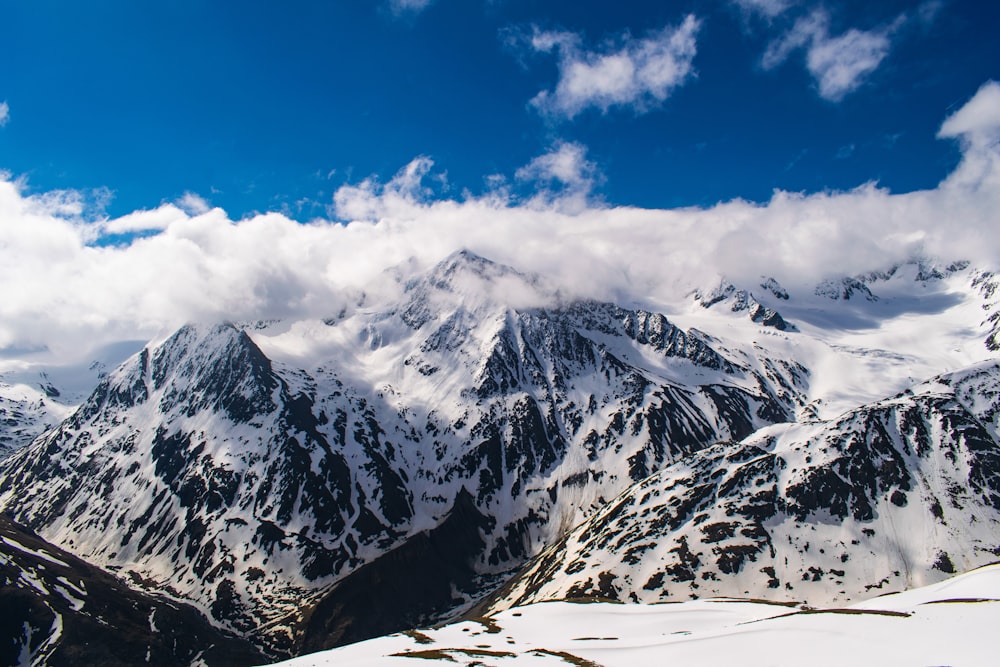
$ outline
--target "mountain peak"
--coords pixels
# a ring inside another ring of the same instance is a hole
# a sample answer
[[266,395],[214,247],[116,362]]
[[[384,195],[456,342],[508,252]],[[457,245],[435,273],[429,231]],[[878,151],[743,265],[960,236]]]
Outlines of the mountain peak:
[[466,249],[462,249],[451,254],[436,264],[423,278],[412,281],[406,286],[408,290],[422,283],[428,284],[445,291],[463,291],[469,288],[512,278],[533,285],[539,282],[539,277],[527,275],[510,266],[493,261]]
[[460,310],[482,314],[492,311],[538,307],[554,304],[558,299],[558,292],[546,284],[540,276],[523,273],[510,266],[487,259],[468,250],[461,250],[448,256],[422,275],[408,281],[404,288],[408,297],[401,311],[402,319],[415,330],[432,318],[432,313],[447,314]]

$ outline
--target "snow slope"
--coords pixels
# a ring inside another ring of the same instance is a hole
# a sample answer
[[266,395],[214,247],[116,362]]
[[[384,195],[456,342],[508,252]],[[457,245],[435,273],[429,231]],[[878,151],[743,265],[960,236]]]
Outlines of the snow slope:
[[498,666],[507,665],[566,665],[624,667],[679,665],[694,667],[776,667],[864,665],[911,667],[915,665],[961,665],[965,667],[985,667],[997,661],[991,635],[1000,620],[1000,565],[991,565],[937,584],[844,607],[819,609],[795,603],[782,605],[760,601],[720,598],[656,605],[548,602],[513,608],[488,617],[402,633],[279,663],[284,667],[366,667],[434,664]]

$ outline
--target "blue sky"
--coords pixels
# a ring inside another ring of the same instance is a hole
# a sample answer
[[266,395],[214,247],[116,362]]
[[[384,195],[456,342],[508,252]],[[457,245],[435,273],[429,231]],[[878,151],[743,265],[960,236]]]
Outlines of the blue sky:
[[[935,187],[961,159],[957,142],[935,138],[942,121],[988,80],[1000,78],[1000,4],[973,0],[849,2],[751,0],[706,2],[475,0],[356,0],[349,2],[57,2],[6,2],[0,29],[0,119],[0,168],[26,180],[28,192],[99,189],[107,216],[115,217],[194,195],[238,220],[255,212],[280,211],[297,220],[337,216],[332,197],[339,187],[374,179],[384,183],[418,156],[434,161],[425,182],[433,197],[458,200],[503,186],[517,199],[545,187],[586,187],[589,197],[611,204],[663,208],[706,206],[736,198],[767,202],[775,189],[807,193],[850,189],[872,180],[895,193]],[[538,159],[561,154],[567,170],[560,179],[557,162]]]
[[816,284],[913,261],[969,261],[979,270],[1000,270],[1000,3],[965,0],[830,2],[815,0],[719,0],[712,2],[477,0],[355,0],[340,2],[54,2],[4,2],[0,42],[0,370],[56,360],[87,362],[94,346],[166,335],[184,322],[329,317],[395,272],[421,271],[461,247],[550,279],[572,296],[685,309],[693,289],[712,289],[724,280],[754,291],[767,275],[795,295],[812,295]]

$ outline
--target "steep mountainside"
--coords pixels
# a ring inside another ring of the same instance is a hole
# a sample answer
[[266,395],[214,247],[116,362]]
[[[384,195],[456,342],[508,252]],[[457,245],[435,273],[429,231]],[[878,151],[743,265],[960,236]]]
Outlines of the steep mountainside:
[[820,605],[849,602],[932,582],[998,559],[1000,548],[1000,363],[988,362],[916,386],[892,398],[853,410],[832,421],[783,425],[764,429],[740,442],[721,443],[673,465],[634,486],[538,556],[500,596],[492,609],[562,597],[599,596],[642,603],[712,596],[736,596],[801,600]]
[[109,574],[46,542],[0,515],[0,665],[175,665],[179,664],[238,665],[258,664],[264,658],[245,641],[221,632],[212,626],[194,608],[138,592]]
[[[186,326],[162,343],[148,346],[108,376],[74,415],[51,433],[10,457],[0,469],[0,507],[50,540],[104,567],[123,568],[171,594],[194,602],[221,626],[253,635],[272,652],[295,650],[307,612],[339,579],[443,522],[465,488],[483,519],[482,546],[470,566],[487,586],[494,576],[512,569],[630,485],[668,464],[720,440],[740,439],[769,424],[791,420],[803,403],[808,374],[801,365],[750,345],[727,346],[709,335],[676,327],[662,314],[600,302],[566,302],[540,280],[462,251],[402,286],[398,302],[367,305],[329,320],[242,330],[232,325]],[[465,587],[470,601],[478,594],[474,581]]]

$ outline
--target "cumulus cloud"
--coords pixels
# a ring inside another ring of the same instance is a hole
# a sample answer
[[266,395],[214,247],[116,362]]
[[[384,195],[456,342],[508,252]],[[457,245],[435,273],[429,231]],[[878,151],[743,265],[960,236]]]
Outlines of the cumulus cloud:
[[587,108],[596,108],[605,113],[611,108],[624,107],[643,112],[663,102],[678,88],[694,76],[693,60],[697,50],[696,36],[701,23],[694,15],[688,15],[678,27],[666,27],[643,38],[634,38],[627,34],[599,50],[588,50],[583,47],[581,36],[563,31],[543,31],[535,27],[530,35],[521,40],[534,52],[558,54],[559,79],[554,89],[541,91],[531,100],[531,104],[546,115],[571,119]]
[[176,203],[178,207],[192,215],[199,215],[208,212],[211,208],[207,201],[197,194],[190,192],[185,192],[182,196]]
[[433,189],[424,185],[424,179],[432,170],[434,163],[430,157],[422,156],[413,160],[397,173],[388,183],[382,184],[374,177],[369,177],[357,185],[345,185],[338,189],[334,196],[334,205],[330,212],[335,217],[341,220],[374,220],[406,214],[433,195]]
[[996,143],[1000,137],[1000,83],[992,80],[983,85],[969,101],[945,120],[937,136],[945,138],[959,138],[972,145],[983,146]]
[[902,15],[891,24],[879,29],[865,31],[852,28],[837,36],[830,36],[829,16],[823,9],[817,9],[810,14],[799,18],[790,30],[770,43],[762,59],[762,66],[766,69],[772,69],[784,63],[793,52],[804,48],[806,67],[816,81],[820,96],[828,100],[837,102],[859,87],[870,74],[876,70],[889,53],[891,46],[891,37],[906,20]]
[[554,207],[567,212],[579,212],[587,207],[594,189],[604,178],[597,165],[586,158],[587,149],[581,143],[563,141],[558,143],[548,152],[534,158],[526,165],[516,170],[515,177],[518,181],[530,182],[540,186],[535,195],[527,204],[533,206]]
[[946,183],[955,187],[979,191],[1000,189],[1000,149],[1000,82],[990,81],[982,86],[970,100],[946,119],[939,130],[938,137],[957,139],[962,143],[963,159],[959,166],[949,177]]
[[[896,194],[870,183],[846,192],[792,193],[777,191],[768,202],[726,201],[710,207],[662,210],[587,204],[570,211],[556,200],[469,196],[461,201],[440,197],[433,186],[438,175],[429,158],[417,158],[386,183],[372,178],[339,190],[334,203],[344,223],[319,220],[303,225],[276,213],[234,221],[219,207],[197,214],[172,203],[112,220],[95,222],[84,216],[86,198],[64,192],[29,196],[20,182],[0,179],[0,284],[11,286],[0,301],[0,350],[48,348],[53,355],[85,353],[85,344],[155,337],[186,321],[326,316],[339,312],[356,290],[367,289],[391,266],[426,267],[462,247],[525,270],[547,274],[571,296],[677,302],[692,288],[716,284],[720,276],[757,285],[761,273],[776,277],[789,291],[809,291],[820,280],[889,266],[918,255],[969,260],[986,269],[999,269],[1000,237],[996,233],[996,211],[1000,209],[1000,100],[997,83],[990,82],[943,122],[939,136],[960,146],[964,157],[955,172],[934,189]],[[579,144],[560,143],[519,170],[513,179],[539,188],[587,188],[600,174]],[[93,235],[140,229],[156,231],[113,245],[96,242]]]
[[5,126],[9,120],[9,104],[5,101],[0,103],[0,127]]

